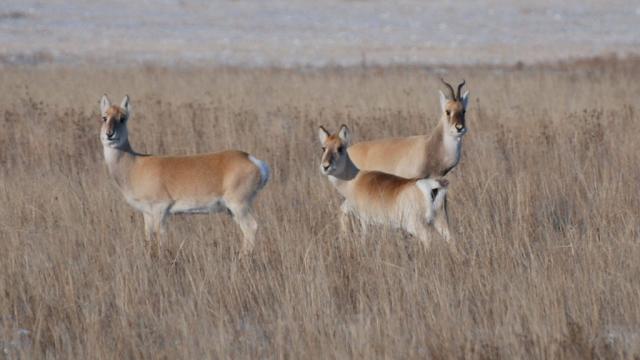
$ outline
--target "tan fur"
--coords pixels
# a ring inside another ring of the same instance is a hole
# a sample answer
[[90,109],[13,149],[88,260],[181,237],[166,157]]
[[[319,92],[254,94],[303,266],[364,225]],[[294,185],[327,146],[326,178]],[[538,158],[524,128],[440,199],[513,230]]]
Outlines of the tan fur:
[[[339,133],[331,135],[324,128],[320,126],[319,136],[324,149],[321,161],[321,169],[344,198],[341,221],[345,230],[346,216],[353,214],[357,215],[363,223],[384,223],[403,229],[419,238],[426,245],[430,244],[427,225],[433,222],[437,230],[445,239],[449,239],[448,221],[442,212],[444,204],[442,200],[446,195],[447,180],[441,179],[408,179],[377,171],[361,171],[350,159],[348,148],[348,129],[343,125]],[[431,197],[431,188],[426,192],[420,189],[419,182],[424,184],[428,182],[436,184],[434,188],[438,193],[435,202]],[[344,131],[346,138],[341,135]]]
[[134,193],[139,194],[140,198],[150,201],[154,199],[189,199],[196,200],[224,196],[242,199],[254,190],[260,181],[260,172],[248,158],[248,154],[240,151],[226,151],[220,153],[190,156],[172,157],[149,156],[137,158],[130,172],[130,185]]
[[268,168],[265,163],[251,157],[246,152],[231,150],[217,153],[186,156],[155,156],[139,154],[133,151],[129,144],[126,123],[129,119],[128,96],[120,107],[111,105],[105,95],[102,100],[102,122],[101,137],[108,169],[128,203],[144,214],[145,230],[148,239],[157,238],[164,230],[164,224],[167,216],[176,213],[202,213],[229,210],[245,235],[241,254],[248,254],[253,248],[257,224],[251,213],[253,198],[268,179]]
[[362,142],[355,144],[349,148],[349,154],[353,162],[362,170],[373,170],[385,172],[406,178],[415,178],[438,177],[444,176],[458,164],[460,158],[462,134],[458,135],[456,131],[458,127],[466,131],[465,116],[465,108],[462,99],[448,99],[444,105],[441,118],[438,124],[431,134],[407,137],[382,139]]

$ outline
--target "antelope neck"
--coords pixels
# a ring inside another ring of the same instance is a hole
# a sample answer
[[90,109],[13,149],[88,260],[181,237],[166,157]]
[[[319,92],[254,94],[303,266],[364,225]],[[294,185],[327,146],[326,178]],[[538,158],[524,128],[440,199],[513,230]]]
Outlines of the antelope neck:
[[138,154],[133,151],[128,141],[119,147],[112,147],[103,145],[103,150],[105,159],[109,173],[113,177],[117,184],[122,189],[124,189],[128,179],[129,170],[130,170]]

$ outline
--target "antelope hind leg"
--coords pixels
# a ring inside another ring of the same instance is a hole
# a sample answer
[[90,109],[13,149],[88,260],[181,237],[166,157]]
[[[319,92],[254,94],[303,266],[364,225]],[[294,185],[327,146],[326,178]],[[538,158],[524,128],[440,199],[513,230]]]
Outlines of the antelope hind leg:
[[234,221],[238,224],[243,234],[243,241],[242,246],[240,252],[240,257],[248,256],[253,250],[255,243],[255,236],[257,231],[258,225],[249,208],[243,207],[236,208],[230,207],[230,211],[232,212]]

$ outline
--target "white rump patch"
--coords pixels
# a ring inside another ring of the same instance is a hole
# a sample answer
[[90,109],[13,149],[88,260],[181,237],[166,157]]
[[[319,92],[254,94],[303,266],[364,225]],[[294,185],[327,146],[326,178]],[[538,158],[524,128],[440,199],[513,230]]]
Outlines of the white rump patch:
[[427,191],[430,195],[431,191],[431,190],[438,189],[442,187],[440,183],[437,180],[429,178],[425,178],[427,179],[422,179],[416,182],[417,186],[421,189],[419,190],[423,191],[426,195]]
[[253,162],[258,168],[260,170],[261,176],[261,181],[259,187],[260,189],[264,187],[268,181],[270,177],[270,169],[267,163],[261,160],[257,159],[251,155],[249,155],[249,160]]
[[[438,180],[427,178],[425,179],[421,179],[415,183],[424,195],[425,200],[426,204],[426,220],[428,224],[432,223],[435,217],[435,213],[437,208],[441,205],[445,192]],[[441,189],[437,193],[435,201],[432,198],[432,191],[437,189]]]

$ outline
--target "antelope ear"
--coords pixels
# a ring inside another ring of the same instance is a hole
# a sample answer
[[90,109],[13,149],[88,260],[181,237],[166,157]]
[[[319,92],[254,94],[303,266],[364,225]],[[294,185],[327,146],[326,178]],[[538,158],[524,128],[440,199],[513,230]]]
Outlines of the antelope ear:
[[100,103],[100,107],[102,116],[105,116],[107,111],[111,105],[111,104],[106,94],[104,94],[101,99]]
[[327,139],[330,135],[327,131],[323,126],[320,126],[318,130],[318,138],[321,144],[324,144]]
[[447,98],[443,92],[439,90],[440,98],[441,111],[444,112],[446,108]]
[[130,114],[130,110],[131,110],[130,106],[129,97],[127,94],[123,99],[120,106],[127,114],[127,118]]
[[347,126],[343,124],[344,125],[341,125],[338,135],[343,144],[348,146],[350,143],[350,131]]
[[467,107],[469,94],[469,91],[464,91],[466,92],[462,95],[461,99],[463,106],[466,110]]

